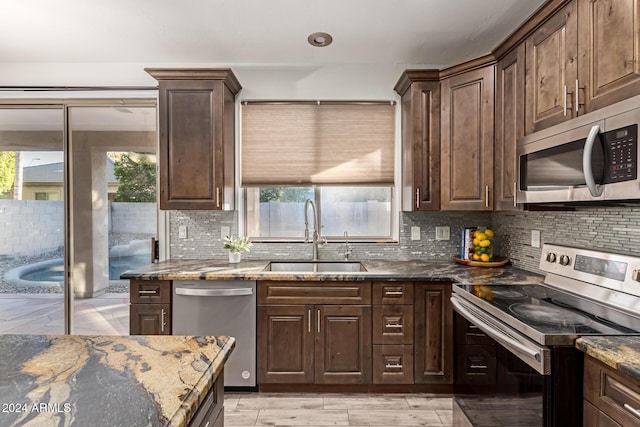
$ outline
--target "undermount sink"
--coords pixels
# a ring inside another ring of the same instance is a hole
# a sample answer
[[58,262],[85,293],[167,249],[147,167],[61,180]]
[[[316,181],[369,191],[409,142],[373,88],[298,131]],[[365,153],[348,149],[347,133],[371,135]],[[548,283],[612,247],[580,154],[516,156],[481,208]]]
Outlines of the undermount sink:
[[367,272],[366,268],[359,262],[355,261],[272,261],[265,267],[264,271],[285,272]]

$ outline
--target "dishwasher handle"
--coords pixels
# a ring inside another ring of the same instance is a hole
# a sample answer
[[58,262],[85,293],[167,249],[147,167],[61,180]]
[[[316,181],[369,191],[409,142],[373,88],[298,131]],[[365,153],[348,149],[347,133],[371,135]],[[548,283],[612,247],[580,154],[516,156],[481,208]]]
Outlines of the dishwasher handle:
[[188,288],[176,287],[175,290],[176,295],[195,296],[227,297],[238,296],[248,296],[253,294],[253,288]]

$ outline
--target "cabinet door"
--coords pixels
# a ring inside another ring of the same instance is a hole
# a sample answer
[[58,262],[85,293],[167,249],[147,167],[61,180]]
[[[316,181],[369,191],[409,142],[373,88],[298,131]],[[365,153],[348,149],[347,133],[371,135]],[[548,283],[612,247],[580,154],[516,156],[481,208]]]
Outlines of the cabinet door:
[[234,167],[223,163],[223,145],[224,131],[223,127],[225,90],[223,81],[205,80],[161,80],[159,88],[159,115],[160,143],[159,160],[160,182],[160,209],[223,209],[223,178],[227,172],[224,167]]
[[259,306],[257,311],[258,317],[258,383],[313,383],[314,378],[313,363],[314,341],[312,312],[314,306]]
[[453,309],[450,301],[451,291],[451,284],[425,283],[416,283],[415,290],[415,361],[415,383],[442,383],[449,384],[453,382]]
[[528,134],[575,117],[574,93],[577,74],[577,31],[576,0],[574,0],[553,16],[533,33],[525,42],[526,80],[526,99],[525,132]]
[[588,112],[636,95],[640,94],[640,0],[583,0],[578,2],[578,11],[579,55],[578,70],[581,90],[579,91],[580,103],[584,103],[584,111]]
[[493,154],[494,132],[494,65],[468,72],[443,80],[442,85],[442,116],[441,145],[442,164],[441,179],[442,183],[441,210],[493,210]]
[[171,316],[169,304],[130,304],[130,335],[171,335],[171,327],[170,322]]
[[316,326],[315,361],[315,382],[319,384],[370,384],[372,364],[371,355],[372,350],[371,337],[371,307],[349,306],[315,306]]
[[524,113],[525,109],[524,102],[524,81],[525,77],[524,66],[524,45],[520,45],[497,64],[496,71],[495,137],[495,172],[494,176],[495,184],[494,202],[495,210],[517,210],[516,197],[517,173],[517,140],[524,136]]
[[403,211],[420,211],[439,210],[440,206],[440,82],[413,82],[402,98],[402,153],[403,173],[402,206]]

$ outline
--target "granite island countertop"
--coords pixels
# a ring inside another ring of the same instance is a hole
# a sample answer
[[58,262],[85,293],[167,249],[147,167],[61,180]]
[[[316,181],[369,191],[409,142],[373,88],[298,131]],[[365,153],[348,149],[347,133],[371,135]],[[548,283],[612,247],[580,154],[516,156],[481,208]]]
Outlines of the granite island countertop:
[[0,335],[0,425],[5,426],[59,426],[186,426],[222,371],[225,363],[236,343],[233,337],[141,336]]
[[359,260],[367,271],[349,272],[319,272],[312,273],[263,271],[270,261],[266,260],[252,260],[234,264],[221,260],[191,259],[169,260],[127,271],[121,275],[121,279],[156,280],[232,280],[236,279],[251,280],[289,280],[293,281],[308,280],[333,281],[348,280],[358,281],[365,280],[408,280],[449,281],[466,284],[537,284],[543,282],[544,276],[509,266],[496,268],[470,267],[447,260],[417,260],[403,261]]
[[629,377],[636,382],[640,382],[640,336],[586,336],[576,339],[576,347],[588,355]]

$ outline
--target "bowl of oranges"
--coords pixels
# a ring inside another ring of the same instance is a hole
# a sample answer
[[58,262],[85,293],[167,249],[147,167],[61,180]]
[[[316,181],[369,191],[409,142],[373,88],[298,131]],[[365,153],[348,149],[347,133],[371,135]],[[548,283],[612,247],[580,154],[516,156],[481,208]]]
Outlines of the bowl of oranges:
[[470,237],[472,240],[468,248],[467,259],[462,259],[454,256],[454,260],[459,263],[471,266],[488,267],[499,267],[504,265],[508,262],[508,258],[496,256],[493,253],[493,244],[494,232],[490,229],[483,230],[479,229],[471,232]]

